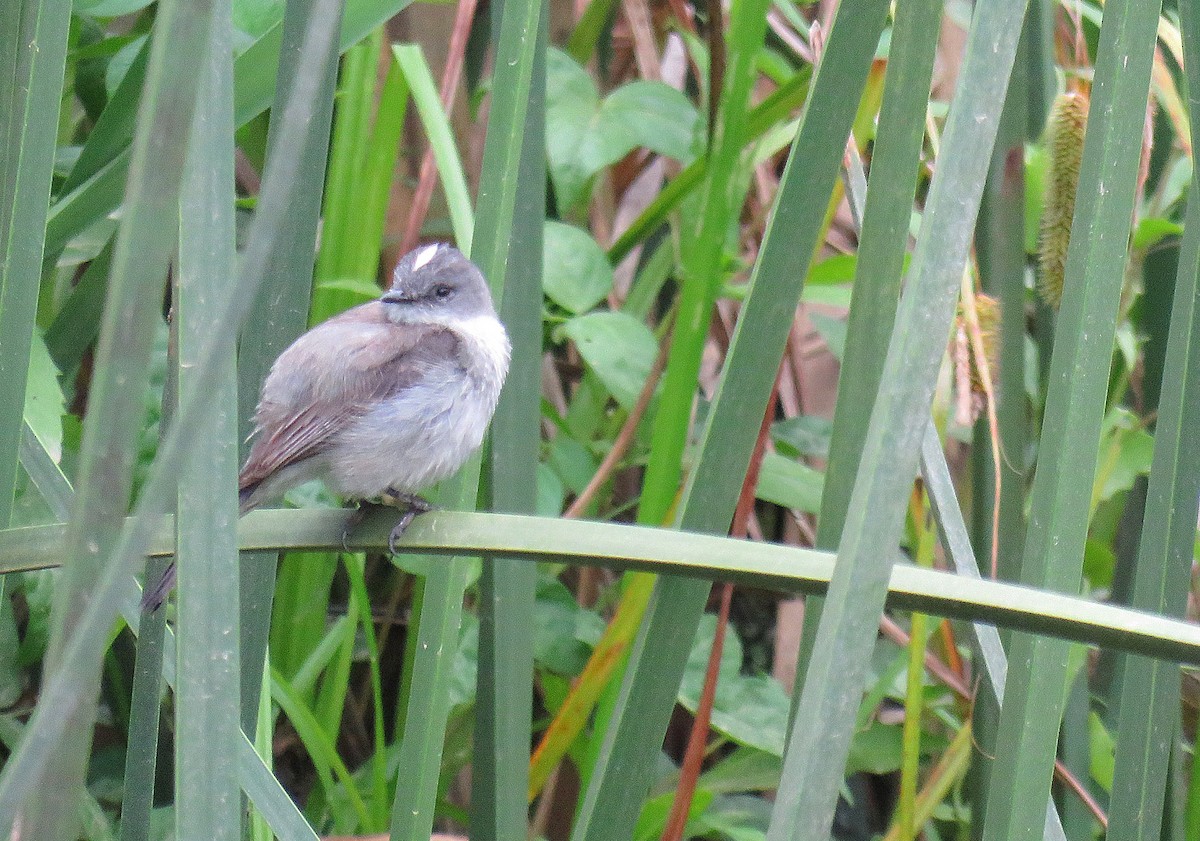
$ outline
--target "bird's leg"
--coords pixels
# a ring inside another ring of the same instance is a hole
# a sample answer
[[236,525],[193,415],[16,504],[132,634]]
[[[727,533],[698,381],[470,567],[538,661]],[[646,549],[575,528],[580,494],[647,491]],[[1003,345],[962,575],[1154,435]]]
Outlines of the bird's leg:
[[428,501],[416,494],[399,491],[389,487],[385,492],[386,496],[393,498],[407,507],[396,524],[390,532],[388,540],[388,547],[391,554],[396,554],[395,543],[405,531],[417,515],[431,511],[433,507]]
[[415,494],[388,488],[381,495],[385,501],[381,503],[365,500],[359,501],[357,508],[347,520],[342,536],[342,546],[345,551],[349,551],[348,542],[349,533],[359,526],[371,511],[383,507],[400,508],[402,512],[399,520],[389,534],[388,547],[391,554],[396,554],[395,543],[401,536],[417,515],[433,510],[433,506],[423,498]]

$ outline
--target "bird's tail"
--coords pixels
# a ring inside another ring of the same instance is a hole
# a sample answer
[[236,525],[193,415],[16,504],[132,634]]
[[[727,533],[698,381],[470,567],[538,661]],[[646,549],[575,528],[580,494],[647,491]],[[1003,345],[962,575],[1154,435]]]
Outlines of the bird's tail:
[[259,489],[260,483],[253,483],[239,489],[239,516],[243,516],[258,507],[262,500],[255,498],[255,492]]

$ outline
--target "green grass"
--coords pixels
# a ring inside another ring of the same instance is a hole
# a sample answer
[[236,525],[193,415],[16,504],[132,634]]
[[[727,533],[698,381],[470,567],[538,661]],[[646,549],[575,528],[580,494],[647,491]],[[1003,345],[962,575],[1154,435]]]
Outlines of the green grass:
[[[1123,275],[1108,268],[1124,263],[1127,247],[1125,234],[1134,205],[1140,143],[1134,135],[1145,119],[1144,106],[1132,104],[1147,87],[1157,21],[1157,3],[1111,6],[1102,28],[1080,182],[1096,189],[1080,189],[1068,256],[1063,302],[1057,323],[1038,467],[1032,487],[1030,521],[1021,573],[1022,583],[1068,592],[1078,591],[1088,522],[1088,497],[1077,490],[1089,486],[1107,394],[1110,360]],[[990,786],[984,841],[1023,837],[1042,828],[1044,815],[1032,795],[1043,790],[1050,777],[1063,703],[1069,651],[1061,642],[1018,634],[1011,643],[1009,676],[997,731],[997,753]]]
[[[389,43],[403,0],[159,3],[21,0],[0,30],[0,324],[0,744],[0,825],[40,839],[285,838],[378,833],[421,841],[444,829],[485,839],[566,836],[589,841],[658,837],[677,791],[692,791],[687,838],[826,838],[840,792],[903,769],[898,813],[870,816],[878,837],[1093,838],[1095,819],[1079,797],[1051,800],[1051,765],[1060,758],[1121,838],[1200,839],[1191,729],[1179,729],[1180,665],[1200,665],[1200,630],[1182,618],[1195,551],[1200,475],[1186,432],[1195,425],[1200,203],[1183,134],[1200,130],[1182,90],[1198,88],[1194,1],[1174,11],[1125,0],[1079,4],[1079,39],[1052,2],[976,5],[962,57],[937,37],[943,4],[842,0],[830,29],[814,26],[810,5],[752,0],[640,19],[638,5],[595,0],[560,28],[557,8],[532,0],[483,11],[472,24],[458,105],[441,104],[436,26],[409,28],[415,43]],[[431,145],[454,241],[483,268],[513,342],[512,367],[486,448],[435,493],[441,509],[415,521],[394,560],[381,553],[392,521],[372,513],[342,545],[349,512],[302,488],[283,507],[237,519],[232,487],[262,380],[278,353],[308,325],[374,296],[403,224],[409,177]],[[1062,311],[1051,315],[1032,300],[1046,105],[1058,78],[1089,87],[1093,98]],[[954,333],[963,280],[1001,298],[997,466],[988,423],[967,418]],[[677,745],[697,708],[713,622],[704,616],[712,581],[738,585],[701,771],[681,767]],[[794,702],[767,674],[776,593],[811,596]],[[746,541],[726,537],[765,416],[771,438]],[[139,611],[140,573],[150,582],[178,563],[178,595],[160,611]],[[814,357],[841,361],[833,421],[814,416],[834,398]],[[1151,60],[1157,142],[1141,166]],[[936,62],[953,69],[954,91],[929,90]],[[583,493],[593,521],[560,518]],[[986,579],[995,514],[1000,577]],[[962,620],[948,631],[911,613]],[[901,702],[905,724],[879,713]]]

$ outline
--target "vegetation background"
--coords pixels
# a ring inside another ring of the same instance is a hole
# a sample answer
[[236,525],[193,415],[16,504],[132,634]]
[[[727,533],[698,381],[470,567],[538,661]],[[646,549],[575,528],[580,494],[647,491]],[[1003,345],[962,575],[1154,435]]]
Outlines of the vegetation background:
[[[0,492],[0,833],[16,839],[428,838],[434,830],[485,839],[1071,839],[1200,839],[1200,783],[1194,746],[1200,631],[1188,619],[1200,484],[1200,339],[1196,338],[1200,219],[1192,152],[1200,74],[1200,17],[1195,0],[898,1],[472,0],[12,0],[0,18]],[[441,510],[417,519],[396,558],[382,552],[390,521],[373,515],[342,545],[347,512],[318,485],[296,489],[285,508],[238,519],[233,487],[259,385],[274,356],[307,326],[376,295],[400,254],[427,240],[452,240],[484,269],[514,341],[513,368],[484,453],[435,492]],[[179,591],[163,610],[145,611],[140,594],[176,564]]]

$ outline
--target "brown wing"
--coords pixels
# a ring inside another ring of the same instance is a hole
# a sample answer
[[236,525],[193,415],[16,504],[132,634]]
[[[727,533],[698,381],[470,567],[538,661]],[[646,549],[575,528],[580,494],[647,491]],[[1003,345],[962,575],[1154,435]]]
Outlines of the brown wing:
[[320,453],[329,440],[378,401],[385,400],[419,380],[432,362],[456,354],[458,340],[453,332],[441,326],[397,325],[384,318],[384,303],[370,302],[326,321],[304,334],[278,358],[266,380],[255,418],[258,437],[239,476],[239,488],[246,492],[277,471]]

